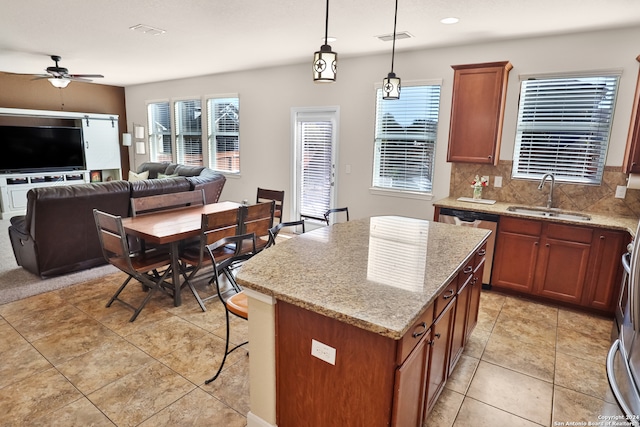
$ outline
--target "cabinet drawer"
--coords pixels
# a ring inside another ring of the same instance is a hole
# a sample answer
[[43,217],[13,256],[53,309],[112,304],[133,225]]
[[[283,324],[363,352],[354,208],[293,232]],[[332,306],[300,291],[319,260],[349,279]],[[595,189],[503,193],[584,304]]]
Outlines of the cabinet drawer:
[[546,236],[550,238],[581,243],[591,243],[593,234],[593,229],[583,227],[566,225],[562,224],[548,223],[546,230]]
[[474,267],[476,264],[475,260],[477,255],[469,260],[465,265],[458,275],[458,279],[457,284],[458,292],[461,292],[464,287],[471,279],[473,277]]
[[401,339],[399,340],[397,350],[397,364],[401,365],[418,343],[429,331],[434,319],[433,312],[434,314],[434,304],[431,304],[427,309],[409,329]]
[[533,220],[523,219],[504,216],[500,217],[499,230],[501,232],[510,232],[520,234],[530,235],[535,236],[539,236],[542,231],[542,222]]
[[438,318],[448,304],[452,302],[457,292],[457,287],[458,281],[455,277],[440,293],[436,299],[434,303],[434,318]]
[[487,243],[485,242],[482,247],[478,250],[476,251],[474,263],[474,267],[478,266],[482,261],[485,257],[487,252]]

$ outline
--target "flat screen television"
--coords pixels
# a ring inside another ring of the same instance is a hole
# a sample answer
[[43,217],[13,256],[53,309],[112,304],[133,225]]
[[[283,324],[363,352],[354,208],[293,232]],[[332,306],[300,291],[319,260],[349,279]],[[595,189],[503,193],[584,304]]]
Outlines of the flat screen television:
[[18,173],[71,170],[81,170],[85,169],[82,129],[77,127],[66,127],[44,126],[37,127],[17,126],[0,126],[0,173]]

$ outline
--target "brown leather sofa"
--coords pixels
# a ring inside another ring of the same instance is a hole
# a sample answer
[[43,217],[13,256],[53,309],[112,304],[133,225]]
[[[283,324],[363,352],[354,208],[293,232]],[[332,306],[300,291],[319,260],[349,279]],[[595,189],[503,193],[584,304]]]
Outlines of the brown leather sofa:
[[[15,257],[18,264],[32,273],[44,278],[86,269],[106,263],[102,254],[93,215],[93,208],[126,218],[131,215],[130,198],[204,189],[207,203],[214,203],[218,201],[226,180],[225,176],[207,168],[161,163],[146,162],[138,168],[138,172],[149,170],[149,179],[131,182],[122,180],[99,183],[91,183],[67,186],[45,187],[29,189],[26,215],[13,217],[10,221],[9,234]],[[178,176],[157,180],[158,173],[169,175],[178,174]]]

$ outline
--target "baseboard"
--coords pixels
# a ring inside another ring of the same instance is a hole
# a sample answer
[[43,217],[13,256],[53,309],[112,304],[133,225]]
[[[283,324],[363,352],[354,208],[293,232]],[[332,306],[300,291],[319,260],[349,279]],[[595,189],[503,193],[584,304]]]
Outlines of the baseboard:
[[277,425],[271,424],[265,421],[261,418],[251,412],[247,412],[247,427],[277,427]]

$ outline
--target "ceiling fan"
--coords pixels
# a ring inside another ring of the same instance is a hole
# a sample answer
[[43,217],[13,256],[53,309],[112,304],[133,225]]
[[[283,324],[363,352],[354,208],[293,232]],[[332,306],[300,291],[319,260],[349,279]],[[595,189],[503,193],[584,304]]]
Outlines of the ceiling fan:
[[50,58],[55,62],[55,66],[46,67],[47,74],[39,75],[34,79],[42,79],[47,78],[55,88],[64,88],[72,81],[83,81],[88,82],[92,81],[91,78],[102,78],[105,76],[98,74],[69,74],[68,69],[63,67],[60,67],[58,63],[61,59],[61,57],[53,54]]

